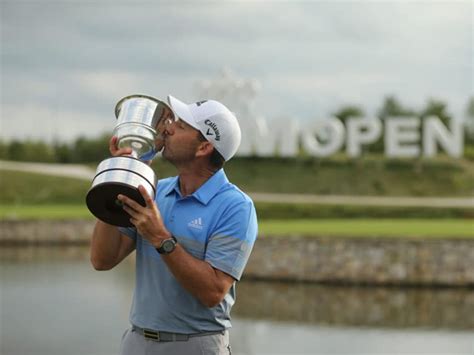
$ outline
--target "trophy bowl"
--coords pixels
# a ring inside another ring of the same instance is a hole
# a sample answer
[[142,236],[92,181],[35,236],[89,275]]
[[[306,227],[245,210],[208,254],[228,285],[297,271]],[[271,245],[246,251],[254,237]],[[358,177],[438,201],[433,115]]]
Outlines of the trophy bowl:
[[130,220],[130,215],[123,210],[122,203],[117,199],[117,195],[122,194],[132,199],[143,206],[146,204],[138,189],[139,184],[143,186],[151,197],[155,198],[157,177],[154,171],[145,161],[150,162],[156,154],[155,141],[159,135],[158,128],[161,121],[168,118],[174,118],[173,112],[166,103],[150,96],[142,95],[131,95],[120,100],[117,104],[115,110],[117,121],[113,134],[118,137],[118,148],[130,147],[132,151],[131,156],[112,157],[104,160],[98,165],[94,179],[86,197],[86,204],[93,215],[104,222],[112,225],[126,227],[133,226]]

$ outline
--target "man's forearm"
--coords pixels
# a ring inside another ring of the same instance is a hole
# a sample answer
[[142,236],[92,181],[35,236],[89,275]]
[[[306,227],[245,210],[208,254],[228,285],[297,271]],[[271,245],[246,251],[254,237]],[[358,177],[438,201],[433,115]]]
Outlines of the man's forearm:
[[199,299],[201,303],[209,307],[217,305],[223,298],[228,291],[234,280],[230,276],[216,270],[208,263],[202,260],[195,258],[179,245],[170,255],[162,255],[163,259],[172,273],[181,285],[189,292]]
[[98,220],[95,226],[92,237],[90,251],[91,262],[94,267],[99,270],[105,270],[115,266],[121,247],[121,236],[117,227],[110,225]]

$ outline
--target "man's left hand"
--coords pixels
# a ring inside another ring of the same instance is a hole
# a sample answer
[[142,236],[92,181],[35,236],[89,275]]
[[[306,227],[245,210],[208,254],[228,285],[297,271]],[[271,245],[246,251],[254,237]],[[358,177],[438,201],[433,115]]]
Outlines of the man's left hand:
[[171,235],[164,225],[161,215],[157,206],[144,187],[141,184],[138,188],[147,206],[143,206],[126,196],[120,194],[116,197],[123,203],[123,208],[131,217],[130,221],[137,229],[138,233],[139,233],[152,244],[156,247],[160,246],[163,240],[171,237]]

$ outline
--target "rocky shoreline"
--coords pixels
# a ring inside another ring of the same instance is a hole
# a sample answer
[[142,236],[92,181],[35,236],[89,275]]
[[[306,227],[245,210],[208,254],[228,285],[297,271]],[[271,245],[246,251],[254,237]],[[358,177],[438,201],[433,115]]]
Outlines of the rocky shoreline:
[[[295,281],[337,284],[370,285],[473,287],[474,287],[474,239],[464,238],[431,239],[427,238],[349,238],[317,236],[306,237],[296,235],[285,237],[259,236],[245,272],[245,277],[262,280]],[[41,221],[0,221],[0,244],[1,248],[31,245],[88,245],[95,221],[89,220]]]

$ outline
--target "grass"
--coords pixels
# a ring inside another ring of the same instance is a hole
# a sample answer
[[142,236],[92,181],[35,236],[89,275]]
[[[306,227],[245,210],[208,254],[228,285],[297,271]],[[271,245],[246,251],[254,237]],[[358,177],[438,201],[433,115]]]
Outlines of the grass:
[[[305,158],[292,159],[276,158],[234,158],[224,166],[230,180],[244,191],[253,192],[294,193],[332,195],[382,196],[432,196],[463,197],[472,196],[474,192],[474,163],[467,160],[450,160],[439,158],[431,160],[426,159],[420,160],[384,159],[375,155],[354,160],[342,157],[327,159]],[[1,188],[0,193],[0,203],[30,204],[51,203],[83,203],[84,197],[91,185],[90,181],[31,173],[8,171],[0,171]],[[152,165],[159,178],[175,175],[177,170],[169,163],[161,159],[156,159]],[[94,169],[97,164],[91,164]]]
[[[300,193],[329,195],[400,196],[472,196],[474,192],[474,163],[467,159],[453,159],[445,156],[441,156],[431,159],[426,158],[414,160],[410,159],[388,159],[379,154],[371,154],[357,159],[351,159],[341,154],[330,158],[319,159],[314,157],[284,158],[236,157],[229,161],[225,166],[226,173],[230,180],[244,191],[281,193]],[[160,178],[176,175],[176,170],[167,160],[156,158],[152,166]]]
[[0,192],[0,204],[10,204],[17,205],[22,204],[26,205],[45,204],[75,204],[79,205],[84,203],[86,194],[91,185],[91,181],[33,173],[2,170],[0,174],[1,187]]
[[[225,168],[230,180],[245,191],[298,193],[396,196],[400,195],[423,196],[472,196],[474,189],[474,165],[472,161],[434,160],[419,161],[389,160],[370,158],[356,160],[340,159],[322,160],[314,159],[241,158],[230,161]],[[256,203],[260,234],[273,236],[304,235],[338,237],[419,237],[436,238],[447,237],[474,238],[473,209],[445,209],[328,205]],[[94,219],[85,204],[85,196],[91,185],[91,181],[12,171],[0,171],[0,219],[33,220]],[[156,159],[153,167],[160,178],[176,174],[171,164]]]
[[[348,237],[456,237],[474,237],[474,221],[466,219],[369,219],[360,219],[271,219],[259,221],[259,232],[263,235],[281,236],[292,235],[337,236]],[[0,219],[50,220],[65,219],[90,219],[94,218],[85,205],[31,205],[27,206],[17,205],[0,205]]]
[[270,219],[324,219],[337,218],[341,219],[352,218],[371,218],[394,219],[404,218],[405,219],[452,219],[461,218],[474,219],[474,208],[455,208],[453,207],[439,208],[404,206],[376,206],[342,205],[332,205],[301,203],[277,203],[257,202],[255,203],[259,220]]
[[304,220],[264,220],[259,222],[259,232],[264,235],[273,235],[277,236],[296,235],[340,236],[351,237],[463,237],[467,237],[474,238],[474,222],[470,220],[459,219],[443,220],[415,219],[417,220],[393,219],[338,219]]
[[[325,159],[307,158],[292,159],[274,158],[243,158],[233,159],[226,164],[226,171],[230,180],[245,191],[271,192],[282,193],[300,193],[332,195],[423,196],[468,196],[474,193],[474,164],[468,160],[426,159],[415,160],[387,159],[377,156],[371,156],[358,159],[338,158]],[[156,163],[159,171],[160,162]]]
[[0,219],[13,220],[27,220],[44,220],[67,219],[80,219],[95,218],[87,208],[85,204],[57,204],[35,205],[8,205],[0,204]]

